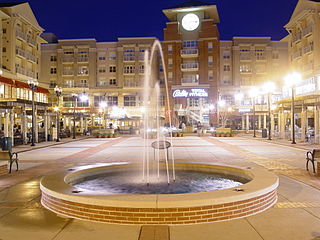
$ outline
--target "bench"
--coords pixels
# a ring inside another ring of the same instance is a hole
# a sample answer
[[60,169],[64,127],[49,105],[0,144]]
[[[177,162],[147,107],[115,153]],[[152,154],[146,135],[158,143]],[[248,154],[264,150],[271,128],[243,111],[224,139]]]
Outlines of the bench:
[[168,147],[169,149],[171,146],[170,142],[166,141],[153,141],[151,145],[154,150],[154,160],[155,158],[155,149],[165,149],[167,156],[168,161],[169,159]]
[[308,151],[306,154],[306,160],[307,160],[306,164],[306,168],[309,172],[308,166],[309,160],[312,163],[313,169],[314,174],[315,172],[315,168],[314,163],[318,157],[319,159],[320,157],[320,149],[313,149],[312,151]]
[[5,160],[9,162],[9,173],[11,173],[13,163],[17,164],[16,165],[16,171],[18,171],[18,153],[10,151],[6,151],[2,150],[1,152],[0,150],[0,160]]

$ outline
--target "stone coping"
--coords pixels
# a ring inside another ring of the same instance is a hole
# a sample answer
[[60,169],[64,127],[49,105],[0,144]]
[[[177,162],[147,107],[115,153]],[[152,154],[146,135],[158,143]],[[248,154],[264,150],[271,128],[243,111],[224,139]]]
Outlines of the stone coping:
[[[134,164],[124,163],[112,163],[110,164],[102,164],[74,167],[62,170],[52,175],[46,176],[41,179],[40,187],[42,192],[59,199],[86,204],[92,204],[100,206],[109,206],[131,208],[147,207],[154,208],[165,208],[193,207],[216,204],[222,204],[250,199],[270,192],[274,190],[278,187],[278,177],[272,173],[259,167],[239,167],[223,165],[216,165],[193,163],[179,163],[175,164],[176,169],[189,169],[201,171],[206,171],[222,173],[227,173],[231,175],[237,175],[252,180],[247,183],[237,187],[228,189],[204,192],[181,194],[123,194],[103,195],[87,190],[75,194],[78,189],[66,183],[76,179],[110,170],[114,171],[132,167]],[[235,191],[240,188],[243,191]]]

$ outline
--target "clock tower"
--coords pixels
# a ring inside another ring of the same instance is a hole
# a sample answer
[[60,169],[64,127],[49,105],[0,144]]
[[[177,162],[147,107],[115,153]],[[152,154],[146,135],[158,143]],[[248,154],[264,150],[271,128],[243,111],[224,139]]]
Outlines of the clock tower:
[[203,125],[214,124],[218,122],[216,113],[218,96],[219,62],[219,55],[220,51],[219,46],[219,34],[217,26],[219,19],[218,13],[216,5],[211,4],[198,1],[190,1],[177,5],[163,11],[169,21],[166,24],[166,28],[164,28],[164,40],[162,44],[164,52],[168,82],[170,89],[170,101],[172,105],[174,121],[177,124],[184,122],[191,125],[196,125],[199,121]]

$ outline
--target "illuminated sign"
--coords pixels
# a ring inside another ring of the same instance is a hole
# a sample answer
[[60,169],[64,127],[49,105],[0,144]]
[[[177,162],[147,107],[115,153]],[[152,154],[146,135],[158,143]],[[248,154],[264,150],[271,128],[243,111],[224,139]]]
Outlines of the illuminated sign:
[[174,98],[179,98],[196,97],[208,97],[208,92],[204,89],[176,89],[178,90],[174,90],[173,95]]

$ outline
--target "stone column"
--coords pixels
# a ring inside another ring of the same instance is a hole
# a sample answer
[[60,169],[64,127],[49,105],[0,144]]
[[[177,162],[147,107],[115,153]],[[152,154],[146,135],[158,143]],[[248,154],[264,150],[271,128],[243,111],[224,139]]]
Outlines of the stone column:
[[10,113],[7,111],[9,110],[6,110],[4,118],[4,137],[9,137],[9,129]]
[[83,120],[83,115],[81,115],[80,118],[80,133],[82,136],[83,132],[84,123]]
[[258,115],[258,128],[260,131],[261,127],[261,115]]
[[246,113],[246,133],[250,132],[249,131],[249,115],[250,114]]
[[279,118],[278,120],[279,124],[278,122],[279,126],[279,137],[282,139],[286,138],[285,137],[285,119],[284,114],[282,109],[280,112],[279,110]]
[[12,148],[14,145],[14,114],[12,109],[10,113],[10,117],[9,132],[9,137],[13,138],[12,139]]
[[301,114],[300,113],[301,117],[301,141],[305,141],[306,137],[307,123],[307,113],[306,109],[304,105],[302,105]]
[[245,117],[246,116],[242,115],[242,130],[245,130]]
[[271,137],[275,136],[274,135],[275,125],[274,119],[274,115],[272,112],[270,117],[271,119],[270,118],[271,124]]
[[34,126],[35,130],[35,141],[37,144],[39,139],[38,138],[38,131],[39,133],[38,124],[38,119],[37,115],[38,117],[37,110],[37,106],[35,106],[35,122],[34,120],[35,124],[35,128]]
[[315,139],[315,143],[319,143],[319,112],[318,107],[317,105],[314,109],[314,129]]
[[263,115],[263,128],[266,129],[267,127],[267,116],[265,112]]
[[45,137],[45,141],[49,140],[48,139],[48,115],[47,110],[45,110],[44,119],[44,123]]
[[26,113],[25,108],[22,108],[21,121],[21,131],[24,145],[25,144],[29,143],[28,142],[27,134],[28,130],[27,125],[27,117]]
[[84,126],[85,124],[85,131],[88,131],[88,117],[85,117]]

